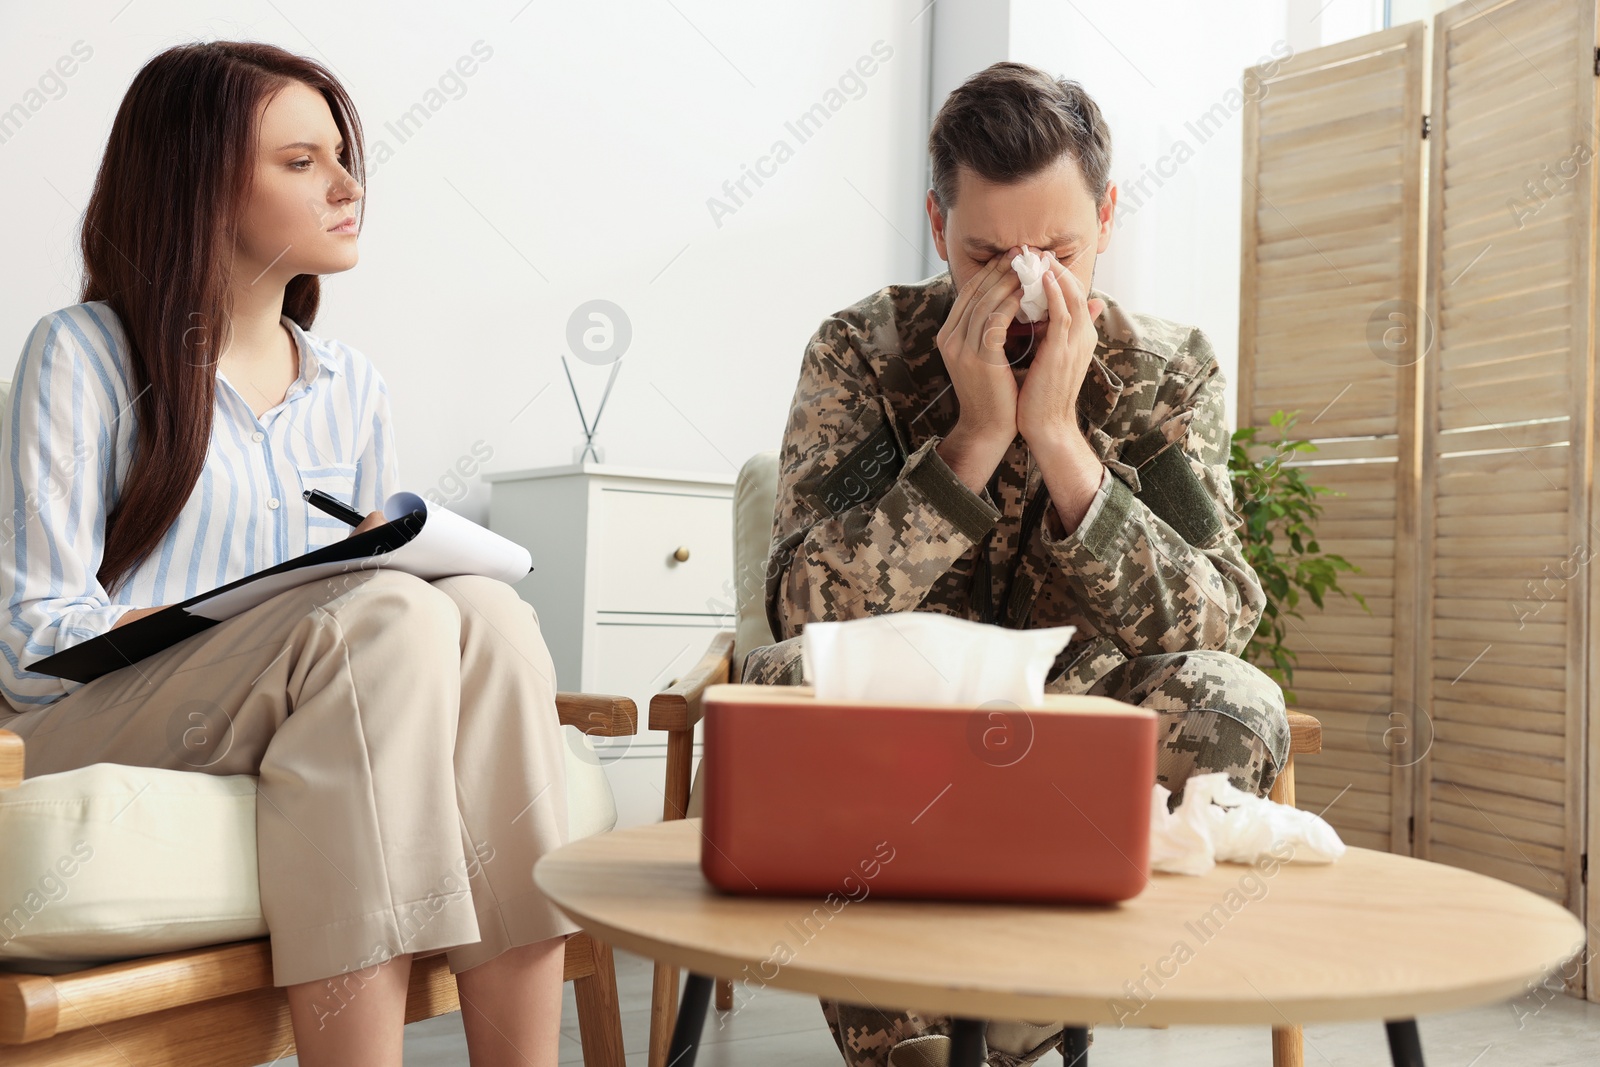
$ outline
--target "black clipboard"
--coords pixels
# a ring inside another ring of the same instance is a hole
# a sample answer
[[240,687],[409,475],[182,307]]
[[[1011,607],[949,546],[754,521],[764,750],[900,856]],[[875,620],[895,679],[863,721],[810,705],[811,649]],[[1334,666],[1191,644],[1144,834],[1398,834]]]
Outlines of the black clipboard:
[[26,670],[85,683],[138,661],[224,621],[190,613],[186,609],[225,592],[268,577],[319,564],[346,562],[357,564],[395,550],[412,540],[420,531],[427,516],[426,510],[411,512],[378,527],[315,550],[195,596],[22,667]]

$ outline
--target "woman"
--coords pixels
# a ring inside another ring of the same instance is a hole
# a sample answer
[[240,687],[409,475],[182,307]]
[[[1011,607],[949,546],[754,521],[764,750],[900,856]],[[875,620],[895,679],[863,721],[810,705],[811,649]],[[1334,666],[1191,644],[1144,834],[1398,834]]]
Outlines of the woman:
[[[263,914],[271,935],[275,985],[285,986],[302,1064],[400,1064],[405,993],[412,954],[449,948],[473,1064],[556,1064],[565,937],[576,929],[532,884],[533,861],[566,841],[565,777],[551,663],[533,610],[504,583],[472,575],[429,582],[397,571],[370,570],[301,586],[154,655],[83,685],[28,671],[27,664],[181,600],[377,524],[398,476],[386,387],[369,360],[347,346],[307,333],[319,304],[319,276],[355,266],[364,178],[361,126],[346,92],[322,66],[265,44],[217,42],[171,48],[140,70],[119,109],[83,225],[84,301],[41,319],[20,358],[0,453],[0,512],[14,524],[0,554],[0,584],[7,600],[0,685],[13,712],[0,725],[25,737],[31,776],[106,762],[259,776],[257,841]],[[303,503],[306,487],[352,500],[367,518],[354,532]]]

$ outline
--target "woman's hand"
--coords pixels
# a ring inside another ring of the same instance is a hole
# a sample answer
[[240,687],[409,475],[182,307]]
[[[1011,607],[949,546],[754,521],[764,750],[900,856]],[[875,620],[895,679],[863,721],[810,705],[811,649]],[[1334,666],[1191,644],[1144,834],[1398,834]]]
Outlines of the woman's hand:
[[113,624],[114,629],[124,624],[165,609],[166,605],[150,607],[136,608],[126,613]]
[[[113,624],[113,629],[164,609],[168,605],[160,605],[151,607],[136,608],[127,612]],[[384,524],[388,521],[382,511],[371,511],[358,526],[352,528],[347,537],[363,532]]]
[[346,537],[365,532],[378,526],[383,525],[388,521],[382,511],[373,511],[368,513],[366,517],[359,525],[352,527]]

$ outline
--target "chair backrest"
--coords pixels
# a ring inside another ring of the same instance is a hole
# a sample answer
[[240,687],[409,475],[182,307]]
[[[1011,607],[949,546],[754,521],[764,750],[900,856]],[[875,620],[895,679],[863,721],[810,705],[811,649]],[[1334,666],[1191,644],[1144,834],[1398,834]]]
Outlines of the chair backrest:
[[734,540],[733,551],[736,619],[733,663],[735,675],[740,671],[746,655],[753,649],[772,643],[775,638],[770,629],[765,609],[766,567],[772,537],[778,478],[778,452],[768,451],[755,454],[746,461],[736,478],[733,509]]

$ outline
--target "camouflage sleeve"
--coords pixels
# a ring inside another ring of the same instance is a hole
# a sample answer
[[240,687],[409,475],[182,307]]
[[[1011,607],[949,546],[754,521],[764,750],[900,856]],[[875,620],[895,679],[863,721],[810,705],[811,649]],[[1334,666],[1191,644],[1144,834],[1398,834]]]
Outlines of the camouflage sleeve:
[[1048,552],[1066,574],[1083,607],[1102,634],[1111,635],[1126,656],[1195,649],[1216,649],[1242,655],[1261,618],[1266,600],[1259,578],[1242,553],[1228,465],[1231,438],[1225,426],[1223,392],[1226,382],[1203,334],[1196,330],[1189,337],[1190,353],[1200,368],[1186,380],[1168,417],[1126,446],[1120,459],[1133,469],[1132,486],[1121,477],[1112,477],[1104,504],[1074,531],[1061,537],[1047,522],[1043,532]]
[[905,435],[844,324],[830,319],[808,345],[782,445],[772,547],[766,575],[766,607],[772,631],[780,641],[797,635],[807,622],[841,620],[916,608],[941,576],[992,528],[1000,514],[993,504],[964,485],[936,452],[937,436],[907,455]]

